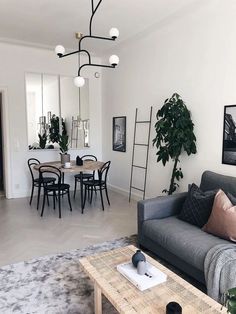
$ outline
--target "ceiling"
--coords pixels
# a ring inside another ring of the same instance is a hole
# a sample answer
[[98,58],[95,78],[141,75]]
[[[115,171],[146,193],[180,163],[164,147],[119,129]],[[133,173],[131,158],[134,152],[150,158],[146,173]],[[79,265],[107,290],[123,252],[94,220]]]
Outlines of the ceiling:
[[[74,36],[74,32],[82,32],[84,35],[88,33],[88,25],[91,12],[91,0],[37,0],[0,0],[0,41],[4,41],[44,47],[53,47],[58,44],[73,49],[77,47],[77,42]],[[180,10],[195,0],[103,0],[94,18],[93,35],[107,36],[111,27],[117,27],[120,31],[119,43],[135,35],[161,20]],[[89,49],[102,51],[115,43],[97,41],[93,41],[93,46]],[[95,4],[99,0],[94,0]]]

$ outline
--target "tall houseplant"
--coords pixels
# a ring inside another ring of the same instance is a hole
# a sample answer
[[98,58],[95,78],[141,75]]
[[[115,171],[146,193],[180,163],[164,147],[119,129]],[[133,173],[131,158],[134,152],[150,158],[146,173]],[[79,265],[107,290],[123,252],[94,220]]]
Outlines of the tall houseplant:
[[162,191],[171,195],[175,191],[178,185],[177,181],[183,178],[183,173],[180,167],[178,167],[180,154],[185,151],[189,155],[196,153],[196,138],[194,132],[194,125],[191,119],[190,112],[181,98],[177,93],[174,93],[171,98],[166,99],[162,108],[156,114],[157,121],[155,125],[156,136],[153,140],[153,145],[155,145],[157,149],[157,162],[162,161],[164,167],[170,158],[174,162],[172,174],[169,188]]

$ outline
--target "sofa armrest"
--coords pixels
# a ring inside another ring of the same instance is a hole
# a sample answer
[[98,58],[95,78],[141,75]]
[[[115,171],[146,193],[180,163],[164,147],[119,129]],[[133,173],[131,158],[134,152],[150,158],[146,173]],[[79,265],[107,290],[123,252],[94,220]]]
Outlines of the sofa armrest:
[[137,212],[138,224],[138,235],[140,238],[141,234],[141,230],[143,222],[147,220],[153,219],[157,219],[166,218],[172,216],[177,215],[182,207],[187,195],[187,192],[183,192],[185,193],[180,193],[172,195],[164,196],[160,196],[155,198],[144,200],[138,202],[137,206],[138,214]]

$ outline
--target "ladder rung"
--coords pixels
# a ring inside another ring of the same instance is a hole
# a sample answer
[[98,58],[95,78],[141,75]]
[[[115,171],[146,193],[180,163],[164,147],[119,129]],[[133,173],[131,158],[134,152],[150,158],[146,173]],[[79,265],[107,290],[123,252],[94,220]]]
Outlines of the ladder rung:
[[144,121],[146,120],[142,121],[136,121],[136,123],[151,123],[151,121],[149,120]]
[[141,146],[146,146],[147,148],[148,144],[144,144],[134,143],[134,145]]
[[137,190],[138,190],[142,192],[143,192],[145,191],[141,189],[133,186],[130,187]]
[[148,169],[146,167],[135,165],[131,165],[134,167],[144,169]]

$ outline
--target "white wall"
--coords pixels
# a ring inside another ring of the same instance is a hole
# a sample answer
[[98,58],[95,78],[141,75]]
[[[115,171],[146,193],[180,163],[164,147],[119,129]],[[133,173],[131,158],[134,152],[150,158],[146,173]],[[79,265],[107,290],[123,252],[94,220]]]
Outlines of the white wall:
[[[7,110],[8,120],[7,122],[10,145],[9,152],[9,184],[7,197],[22,197],[29,194],[31,184],[27,164],[28,158],[33,157],[37,158],[42,161],[59,160],[59,151],[28,151],[27,132],[26,106],[24,77],[26,72],[33,72],[59,74],[69,76],[75,76],[77,73],[77,58],[75,57],[60,59],[56,57],[53,51],[37,49],[0,43],[0,90],[4,88],[7,92]],[[102,158],[101,145],[102,147],[101,136],[101,80],[94,77],[94,69],[88,67],[82,74],[90,79],[89,83],[90,91],[89,97],[90,101],[91,135],[91,148],[77,151],[74,150],[70,152],[73,159],[78,154],[82,155],[90,152],[98,156],[99,160]]]
[[[205,0],[196,2],[185,9],[182,13],[177,13],[133,39],[110,52],[120,55],[120,64],[117,70],[103,71],[103,144],[103,158],[112,161],[110,184],[122,190],[127,191],[129,186],[135,107],[142,110],[141,118],[147,117],[150,106],[154,105],[153,125],[157,111],[163,104],[165,99],[177,92],[182,96],[191,112],[195,127],[198,153],[189,157],[181,156],[181,164],[184,176],[179,190],[186,190],[188,183],[194,182],[199,183],[203,170],[208,169],[221,173],[236,176],[236,166],[221,165],[223,125],[223,108],[225,104],[236,104],[236,2],[232,0]],[[151,147],[149,168],[147,184],[147,196],[156,196],[169,185],[172,163],[165,167],[156,163],[155,148]],[[127,153],[112,152],[112,116],[127,115]],[[151,140],[154,136],[154,128],[152,127]]]

